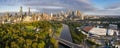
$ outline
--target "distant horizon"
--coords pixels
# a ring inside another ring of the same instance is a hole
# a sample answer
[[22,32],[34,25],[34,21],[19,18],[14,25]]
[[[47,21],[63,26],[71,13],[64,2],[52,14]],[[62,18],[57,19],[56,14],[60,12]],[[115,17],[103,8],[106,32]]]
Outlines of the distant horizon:
[[[91,16],[120,16],[120,15],[114,14],[84,14],[83,12],[83,15],[88,16],[86,15]],[[13,15],[16,13],[20,14],[19,13],[21,12],[0,12],[0,16],[4,15],[6,14],[4,13],[9,13]],[[30,12],[33,13],[46,13],[50,15],[51,13],[52,12],[48,13],[46,12],[42,12],[38,11],[40,12]],[[56,12],[52,14],[57,14],[61,12],[60,10],[59,12],[56,13]],[[22,12],[24,13],[28,13],[28,11],[24,11],[26,12]],[[63,12],[66,13],[68,11]],[[75,12],[75,11],[74,10],[74,12]],[[1,15],[1,14],[2,14],[3,15]]]
[[68,0],[70,1],[66,0],[0,0],[0,13],[3,12],[18,12],[20,7],[21,6],[22,6],[24,11],[27,11],[29,6],[30,8],[31,6],[31,11],[38,12],[36,11],[40,12],[38,11],[43,12],[57,12],[63,10],[63,11],[66,10],[70,10],[68,9],[73,10],[80,10],[82,13],[90,15],[120,15],[120,7],[119,3],[120,5],[120,0]]

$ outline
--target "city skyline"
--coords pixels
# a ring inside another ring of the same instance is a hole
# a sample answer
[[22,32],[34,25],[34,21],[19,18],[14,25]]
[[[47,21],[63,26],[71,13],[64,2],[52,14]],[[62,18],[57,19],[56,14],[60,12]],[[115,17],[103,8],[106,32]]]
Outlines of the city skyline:
[[68,0],[70,1],[66,0],[34,0],[36,1],[32,0],[0,0],[0,13],[7,12],[19,12],[19,10],[20,8],[18,7],[22,6],[23,8],[23,12],[27,12],[28,11],[28,7],[30,7],[32,12],[50,12],[48,13],[53,12],[53,13],[56,12],[61,11],[65,11],[70,9],[71,10],[79,10],[85,14],[89,14],[92,15],[90,14],[95,15],[120,15],[119,12],[120,14],[120,4],[119,6],[120,2],[119,0]]
[[120,48],[120,4],[120,0],[0,0],[0,48]]

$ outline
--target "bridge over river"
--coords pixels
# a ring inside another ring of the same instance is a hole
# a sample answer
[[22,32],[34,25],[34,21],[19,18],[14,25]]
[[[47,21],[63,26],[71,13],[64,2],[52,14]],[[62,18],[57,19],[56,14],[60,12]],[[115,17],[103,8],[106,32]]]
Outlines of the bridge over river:
[[[78,44],[73,43],[72,39],[68,25],[63,24],[63,27],[60,37],[58,37],[54,35],[54,38],[58,40],[58,42],[71,48],[83,48],[83,46]],[[58,47],[60,48],[60,46]]]

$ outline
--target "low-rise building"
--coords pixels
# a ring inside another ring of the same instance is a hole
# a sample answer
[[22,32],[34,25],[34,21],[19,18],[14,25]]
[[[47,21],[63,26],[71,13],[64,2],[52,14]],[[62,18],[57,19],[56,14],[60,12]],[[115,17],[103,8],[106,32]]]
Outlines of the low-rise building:
[[90,34],[97,35],[113,35],[115,32],[118,36],[118,31],[116,30],[110,29],[102,28],[91,26],[87,26],[83,28],[84,31]]
[[30,21],[31,19],[31,17],[30,16],[26,16],[23,20],[24,21]]

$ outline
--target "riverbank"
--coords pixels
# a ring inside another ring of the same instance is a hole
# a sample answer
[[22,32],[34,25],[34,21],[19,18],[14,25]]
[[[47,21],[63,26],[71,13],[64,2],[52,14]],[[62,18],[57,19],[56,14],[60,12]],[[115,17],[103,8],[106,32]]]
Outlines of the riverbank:
[[77,30],[76,27],[79,27],[83,25],[78,22],[73,22],[69,21],[71,22],[65,22],[65,25],[66,23],[69,27],[72,38],[74,43],[79,44],[83,44],[84,38],[86,38],[86,35],[85,35],[80,31]]

